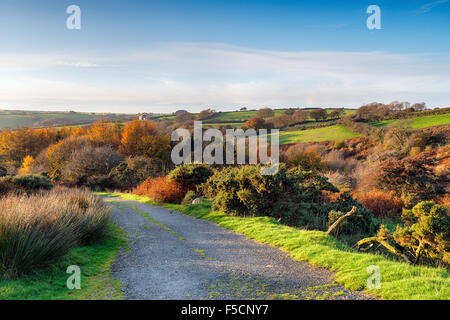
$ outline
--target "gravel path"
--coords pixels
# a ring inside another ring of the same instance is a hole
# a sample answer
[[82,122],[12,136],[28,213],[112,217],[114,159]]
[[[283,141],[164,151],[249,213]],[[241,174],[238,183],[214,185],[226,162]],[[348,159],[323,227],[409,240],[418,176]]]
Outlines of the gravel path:
[[333,273],[325,269],[313,267],[307,263],[295,261],[287,256],[285,252],[267,245],[263,245],[210,222],[198,219],[162,208],[136,202],[123,200],[116,198],[104,198],[113,208],[113,221],[125,230],[129,239],[129,248],[118,257],[113,268],[114,275],[125,285],[124,289],[127,299],[292,299],[368,299],[366,295],[345,290],[340,286],[333,284]]

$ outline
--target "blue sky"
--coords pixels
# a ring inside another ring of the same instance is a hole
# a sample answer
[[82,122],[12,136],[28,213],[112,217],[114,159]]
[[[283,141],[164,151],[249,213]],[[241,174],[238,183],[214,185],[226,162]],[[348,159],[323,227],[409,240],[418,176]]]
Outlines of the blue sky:
[[[450,99],[450,0],[332,1],[196,0],[191,1],[93,0],[1,0],[0,8],[0,108],[21,109],[132,112],[146,111],[165,112],[185,108],[195,111],[210,107],[220,110],[233,110],[241,106],[251,107],[356,106],[372,101],[389,102],[393,100],[424,101],[430,106],[448,106]],[[81,7],[81,30],[67,30],[66,25],[66,8],[73,3]],[[367,7],[373,3],[381,8],[381,30],[367,30]]]

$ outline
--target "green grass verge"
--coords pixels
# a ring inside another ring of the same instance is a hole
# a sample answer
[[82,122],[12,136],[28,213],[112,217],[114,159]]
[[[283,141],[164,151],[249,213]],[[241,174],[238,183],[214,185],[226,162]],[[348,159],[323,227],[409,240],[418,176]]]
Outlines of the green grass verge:
[[400,126],[405,122],[413,129],[420,129],[435,126],[450,124],[450,113],[445,114],[433,115],[412,118],[401,120],[403,119],[398,120],[396,119],[373,122],[369,124],[379,127],[395,127]]
[[[113,278],[111,272],[111,267],[120,250],[126,243],[122,230],[117,226],[110,224],[108,227],[108,236],[92,245],[73,249],[55,264],[42,270],[36,270],[36,272],[13,281],[0,281],[0,300],[90,300],[119,299],[123,298],[123,294],[120,290],[122,286],[119,281]],[[81,273],[81,289],[69,290],[66,285],[66,281],[70,275],[66,273],[67,267],[71,265],[76,265],[80,267]]]
[[347,128],[339,125],[335,125],[327,127],[314,129],[303,130],[299,131],[292,131],[280,132],[280,144],[286,144],[304,142],[316,142],[329,141],[344,140],[349,139],[360,136],[360,135],[351,131]]
[[[336,281],[350,290],[363,290],[368,294],[386,299],[450,299],[450,280],[448,270],[422,266],[415,266],[400,262],[394,261],[377,254],[359,252],[345,245],[323,232],[317,231],[307,231],[282,225],[267,217],[251,217],[247,218],[230,216],[219,212],[212,212],[209,201],[201,204],[188,206],[164,204],[169,208],[197,218],[212,221],[223,227],[245,235],[249,238],[259,242],[277,247],[289,253],[293,259],[300,261],[305,260],[314,265],[325,267],[336,272]],[[371,275],[367,273],[367,268],[372,265],[379,266],[381,273],[381,289],[367,289],[367,279]],[[120,197],[124,199],[138,201],[151,204],[156,204],[146,197],[124,194],[104,194],[100,195]]]

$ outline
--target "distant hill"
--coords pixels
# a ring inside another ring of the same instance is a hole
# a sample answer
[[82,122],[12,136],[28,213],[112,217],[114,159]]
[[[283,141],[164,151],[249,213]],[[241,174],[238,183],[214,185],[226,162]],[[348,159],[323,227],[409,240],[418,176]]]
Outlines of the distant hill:
[[0,129],[8,128],[13,129],[25,126],[28,127],[48,127],[53,126],[57,127],[64,126],[87,125],[95,122],[101,119],[111,122],[124,122],[132,120],[138,117],[134,114],[120,114],[98,113],[65,112],[53,112],[31,111],[0,110]]

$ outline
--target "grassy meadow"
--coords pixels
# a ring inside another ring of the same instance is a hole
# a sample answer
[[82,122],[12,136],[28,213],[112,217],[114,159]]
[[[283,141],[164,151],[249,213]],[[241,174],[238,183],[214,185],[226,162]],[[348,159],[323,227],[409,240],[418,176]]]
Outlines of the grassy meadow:
[[415,117],[410,119],[400,120],[396,119],[373,122],[370,124],[379,127],[395,127],[400,126],[406,123],[409,126],[413,129],[420,129],[434,126],[445,125],[450,124],[450,113],[445,114],[424,116]]
[[109,121],[113,121],[130,120],[136,117],[136,115],[120,115],[100,113],[65,112],[50,112],[28,111],[22,111],[0,110],[0,130],[5,128],[14,129],[22,127],[30,127],[71,126],[76,125],[91,124],[102,119],[105,119]]
[[334,141],[350,139],[361,135],[354,133],[345,127],[338,125],[334,125],[328,127],[312,129],[297,131],[286,131],[280,132],[280,144],[287,144],[303,142],[313,142]]

